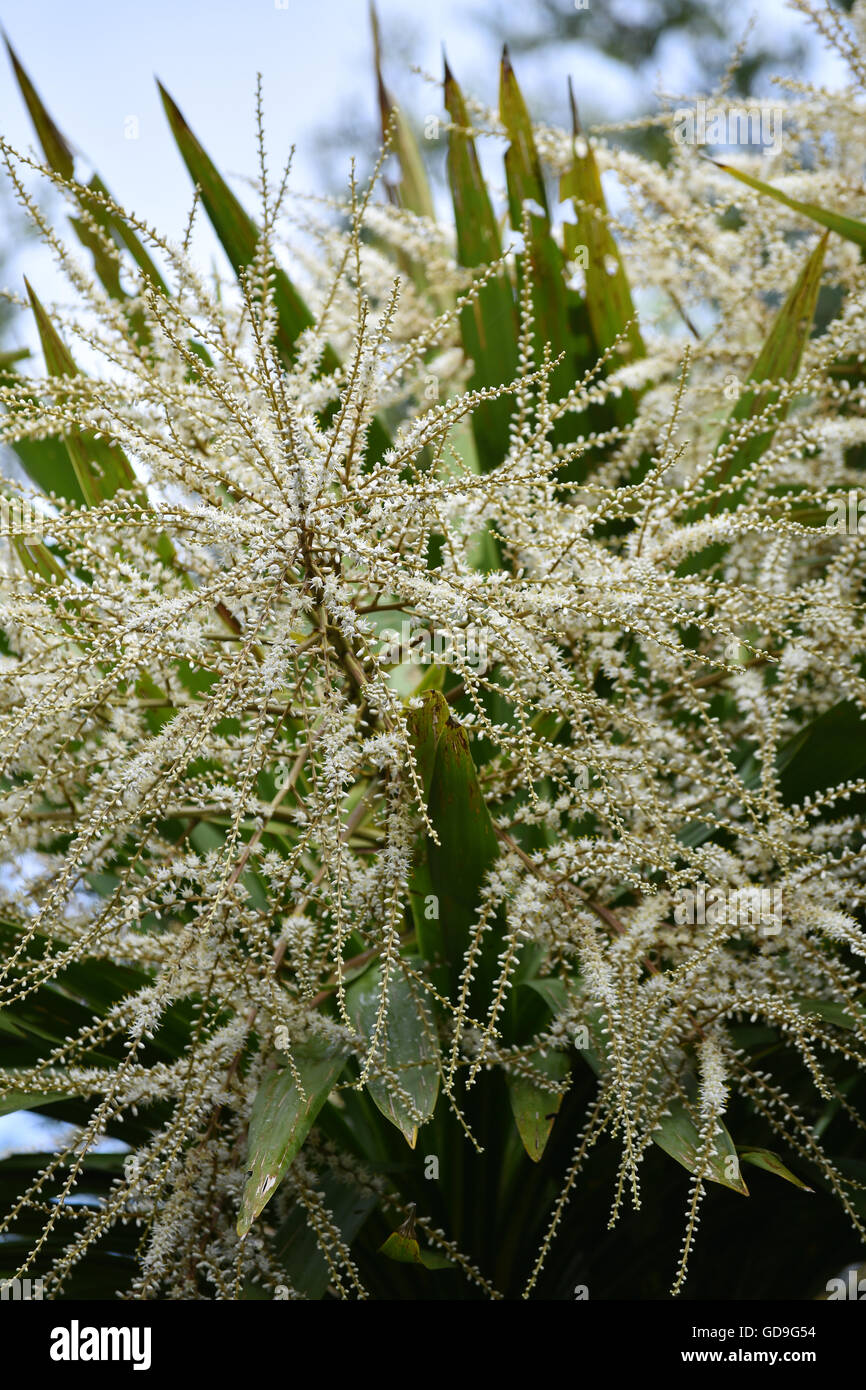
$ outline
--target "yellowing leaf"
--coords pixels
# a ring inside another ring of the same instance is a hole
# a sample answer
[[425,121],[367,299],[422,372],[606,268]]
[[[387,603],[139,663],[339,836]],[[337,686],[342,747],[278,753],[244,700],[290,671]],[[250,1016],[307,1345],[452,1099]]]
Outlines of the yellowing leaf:
[[631,321],[621,353],[634,359],[645,356],[643,340],[635,319],[635,310],[621,254],[608,224],[608,210],[595,154],[588,140],[582,135],[572,92],[572,108],[574,141],[572,163],[560,180],[560,197],[575,201],[576,223],[565,225],[566,256],[575,258],[578,247],[586,247],[586,302],[594,337],[600,353],[610,347]]
[[386,1239],[379,1249],[379,1253],[396,1262],[421,1265],[431,1270],[443,1269],[452,1267],[452,1262],[445,1256],[436,1251],[422,1250],[415,1235],[414,1203],[410,1215],[402,1225]]

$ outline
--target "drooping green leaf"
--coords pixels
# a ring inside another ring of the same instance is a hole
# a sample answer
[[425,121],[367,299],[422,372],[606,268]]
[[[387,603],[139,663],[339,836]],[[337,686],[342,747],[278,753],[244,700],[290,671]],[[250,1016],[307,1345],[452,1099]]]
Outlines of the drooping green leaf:
[[778,1176],[807,1192],[812,1192],[813,1189],[791,1172],[777,1154],[769,1150],[763,1149],[751,1149],[740,1148],[738,1152],[741,1162],[745,1162]]
[[[410,1147],[415,1148],[419,1126],[434,1113],[439,1085],[439,1053],[430,1016],[402,971],[397,966],[389,980],[386,1017],[366,1086],[377,1108],[401,1131]],[[357,1029],[367,1040],[373,1035],[379,1006],[382,978],[381,966],[376,965],[353,983],[347,992],[347,1010]]]
[[[533,1162],[538,1162],[542,1156],[562,1101],[562,1095],[513,1072],[507,1076],[510,1103],[518,1131],[525,1150]],[[561,1052],[550,1052],[546,1056],[535,1059],[532,1064],[533,1070],[554,1081],[561,1082],[570,1074],[569,1056]]]
[[[690,1172],[694,1173],[698,1168],[701,1155],[701,1137],[685,1106],[679,1101],[668,1106],[672,1114],[663,1117],[659,1127],[652,1136],[654,1142]],[[719,1121],[708,1163],[703,1175],[706,1180],[718,1183],[739,1194],[749,1196],[748,1189],[740,1173],[736,1147],[727,1129]]]
[[237,1228],[239,1236],[244,1236],[275,1192],[293,1159],[300,1150],[313,1124],[345,1065],[345,1056],[320,1042],[313,1042],[293,1050],[293,1059],[305,1091],[301,1094],[290,1067],[277,1067],[264,1078],[254,1103],[249,1126],[247,1176]]
[[432,194],[417,141],[406,117],[387,89],[383,78],[380,30],[375,4],[370,0],[370,16],[374,47],[374,60],[383,140],[392,122],[394,126],[394,149],[400,163],[401,179],[395,190],[398,204],[419,216],[435,219],[435,212]]
[[786,206],[828,229],[866,249],[866,223],[853,218],[824,209],[817,205],[792,198],[780,190],[755,177],[727,164],[711,160],[718,167],[731,175],[742,183]]

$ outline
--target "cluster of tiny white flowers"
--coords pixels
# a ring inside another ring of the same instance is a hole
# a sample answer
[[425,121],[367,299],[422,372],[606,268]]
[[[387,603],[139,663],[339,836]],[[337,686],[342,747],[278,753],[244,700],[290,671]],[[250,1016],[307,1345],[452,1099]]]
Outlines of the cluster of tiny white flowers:
[[[613,1216],[665,1114],[685,1106],[699,1137],[679,1288],[728,1095],[739,1089],[795,1149],[817,1164],[862,1233],[843,1180],[770,1077],[746,1067],[726,1025],[761,1017],[797,1048],[820,1095],[840,1096],[818,1052],[866,1065],[866,1023],[859,1005],[866,901],[862,828],[845,804],[866,792],[859,773],[799,799],[783,796],[781,752],[804,724],[844,704],[866,719],[865,545],[812,523],[864,476],[849,460],[866,446],[866,268],[841,237],[827,243],[824,282],[842,293],[842,307],[806,345],[796,382],[778,388],[772,443],[729,479],[729,461],[768,430],[767,415],[745,420],[722,445],[731,376],[741,388],[775,318],[777,287],[792,285],[819,236],[792,212],[736,187],[720,169],[677,146],[666,169],[595,140],[598,162],[616,173],[630,203],[617,232],[642,313],[647,356],[548,400],[526,291],[520,380],[489,393],[516,401],[509,451],[488,475],[460,452],[461,430],[486,394],[468,391],[458,314],[478,286],[456,260],[451,230],[354,196],[333,222],[299,218],[316,243],[298,248],[315,320],[281,358],[274,301],[278,213],[266,189],[265,235],[240,295],[206,283],[185,250],[135,223],[179,293],[161,296],[141,271],[122,305],[105,293],[43,221],[26,180],[36,165],[1,146],[15,184],[80,300],[51,317],[70,348],[102,366],[91,376],[4,379],[0,441],[102,435],[130,466],[125,485],[86,508],[53,495],[45,542],[11,537],[0,582],[0,754],[6,863],[39,855],[27,902],[9,893],[0,1004],[13,1009],[80,962],[99,960],[131,972],[128,995],[26,1066],[0,1073],[0,1093],[59,1090],[95,1108],[69,1151],[44,1171],[0,1224],[0,1235],[36,1207],[46,1222],[28,1265],[58,1229],[58,1206],[43,1195],[53,1181],[66,1198],[84,1179],[80,1156],[138,1107],[161,1107],[157,1131],[99,1207],[82,1204],[50,1274],[56,1288],[114,1222],[141,1225],[143,1258],[134,1296],[194,1297],[202,1281],[227,1298],[246,1280],[280,1281],[265,1242],[239,1243],[235,1228],[250,1110],[282,1027],[291,1049],[312,1037],[352,1052],[363,1080],[388,1074],[381,1057],[390,983],[397,975],[419,833],[431,836],[409,717],[419,709],[419,665],[386,661],[378,638],[397,612],[417,637],[443,631],[454,643],[452,717],[487,754],[480,780],[501,851],[486,881],[457,999],[447,1000],[417,971],[412,983],[451,1018],[441,1040],[444,1090],[494,1064],[516,1074],[586,1024],[599,1065],[600,1102],[579,1140],[563,1200],[589,1147],[606,1129],[622,1137],[623,1163]],[[793,89],[785,118],[804,142],[819,130],[833,153],[805,169],[793,163],[793,137],[765,173],[792,195],[861,218],[862,89],[836,95]],[[396,1203],[388,1186],[316,1141],[293,1165],[278,1200],[303,1206],[343,1296],[363,1296],[358,1272],[319,1187],[323,1172]],[[735,893],[756,884],[781,891],[783,931],[749,938],[728,923],[672,921],[673,894],[706,881]],[[525,948],[543,957],[542,977],[565,982],[562,1007],[528,1049],[504,1048],[499,1026]],[[552,423],[635,392],[636,415],[629,425],[552,448]],[[381,1003],[370,1037],[360,1037],[345,1007],[346,970],[380,959]],[[481,941],[497,929],[497,971],[485,1016],[468,1008]],[[550,171],[566,168],[571,137],[542,129],[538,145]],[[484,669],[460,657],[470,623],[485,636]],[[497,1293],[438,1230],[430,1236],[492,1297]],[[684,366],[679,305],[702,309]],[[586,481],[563,486],[559,469],[585,456],[594,461]],[[844,1027],[797,1004],[800,998],[846,1010]],[[482,537],[498,545],[501,565],[485,572],[477,562]],[[736,202],[743,225],[722,231],[719,214]],[[398,274],[406,260],[424,265],[425,286]],[[179,1059],[158,1051],[163,1032],[183,1041]],[[732,749],[749,750],[753,775],[741,776]],[[429,374],[443,384],[436,404],[423,395]],[[530,1288],[560,1218],[557,1206]]]

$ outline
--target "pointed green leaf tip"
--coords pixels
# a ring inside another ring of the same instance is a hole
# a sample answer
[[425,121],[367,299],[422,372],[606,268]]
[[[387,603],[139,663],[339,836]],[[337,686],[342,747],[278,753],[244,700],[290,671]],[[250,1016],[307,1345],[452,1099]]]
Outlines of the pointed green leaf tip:
[[471,123],[463,94],[445,59],[444,70],[444,98],[447,111],[456,128],[450,133],[448,155],[448,174],[454,203],[459,259],[464,266],[479,266],[498,259],[502,250],[500,235],[493,208],[481,169],[473,137],[468,132]]
[[[411,1148],[415,1149],[419,1125],[431,1117],[435,1108],[439,1085],[439,1054],[433,1024],[421,1001],[413,992],[410,980],[398,966],[389,980],[385,1022],[367,1082],[367,1090],[380,1112],[398,1128]],[[368,1039],[375,1031],[382,985],[382,968],[376,964],[347,990],[346,1002],[349,1015],[359,1032]]]
[[[103,200],[113,201],[107,187],[95,172],[86,186],[75,182],[75,157],[71,146],[51,117],[9,41],[4,39],[16,79],[48,165],[57,175],[73,184],[76,198],[88,215],[88,219],[69,218],[81,244],[92,254],[97,275],[106,290],[114,298],[122,302],[128,297],[121,286],[117,261],[107,250],[104,242],[89,223],[94,222],[110,240],[119,241],[128,251],[139,268],[163,294],[168,292],[155,264],[137,234],[122,216],[104,206]],[[132,315],[133,326],[140,329],[140,316]]]
[[[173,136],[192,180],[199,187],[204,207],[235,274],[239,275],[254,261],[260,233],[256,223],[231,190],[193,132],[176,102],[157,79],[157,85]],[[313,315],[285,271],[276,265],[273,276],[273,295],[277,321],[276,345],[283,363],[289,366],[294,359],[297,339],[314,321]],[[379,456],[391,446],[390,435],[377,415],[369,425],[368,447],[373,456]],[[321,371],[331,373],[339,369],[339,360],[332,346],[326,345],[321,357]]]
[[291,1163],[301,1148],[313,1124],[345,1065],[345,1057],[320,1042],[312,1042],[292,1051],[295,1067],[304,1089],[301,1094],[291,1068],[281,1066],[267,1074],[260,1087],[253,1106],[249,1127],[247,1176],[237,1228],[238,1234],[244,1236],[277,1189]]
[[[685,1106],[679,1101],[669,1107],[671,1113],[663,1118],[651,1137],[655,1143],[692,1174],[699,1169],[702,1151],[701,1137]],[[724,1125],[718,1122],[712,1148],[706,1161],[702,1175],[704,1179],[720,1184],[741,1195],[749,1196],[749,1192],[740,1172],[739,1160],[733,1140]]]
[[[72,487],[73,479],[66,473],[56,478],[37,477],[39,485],[76,501],[83,501],[88,505],[96,505],[122,488],[137,484],[135,473],[124,453],[103,439],[96,439],[91,432],[69,428],[63,437],[77,487]],[[48,374],[52,377],[72,378],[79,375],[79,370],[70,352],[25,276],[24,281],[36,323]]]
[[[225,181],[191,129],[179,107],[157,79],[157,85],[173,136],[192,180],[199,186],[204,207],[236,275],[252,264],[260,234],[255,223]],[[277,340],[281,354],[287,362],[291,360],[298,335],[313,323],[312,315],[284,271],[277,268],[274,281],[274,297],[278,320]],[[337,363],[333,355],[324,368],[330,371]]]
[[14,73],[47,161],[51,168],[62,177],[69,180],[74,179],[74,156],[69,145],[43,104],[27,73],[4,33],[4,40]]
[[793,1173],[774,1152],[764,1149],[746,1149],[742,1148],[738,1150],[740,1161],[749,1163],[781,1178],[805,1191],[810,1193],[814,1190]]
[[[500,74],[500,115],[510,142],[504,156],[511,225],[516,234],[527,230],[525,249],[517,258],[519,277],[531,275],[534,326],[539,342],[549,345],[552,358],[562,359],[553,371],[549,387],[552,400],[563,398],[572,387],[577,373],[569,325],[563,252],[551,232],[548,203],[541,163],[536,146],[530,114],[513,69],[506,46],[503,52]],[[572,421],[572,434],[577,426]]]
[[[444,103],[454,127],[448,135],[447,175],[453,201],[459,264],[470,268],[483,267],[500,259],[502,248],[499,229],[471,133],[467,133],[470,123],[465,99],[446,61],[444,67]],[[475,300],[462,311],[460,322],[465,355],[474,363],[472,389],[494,388],[510,383],[517,374],[518,353],[517,320],[511,282],[502,269],[481,288]],[[498,465],[509,448],[509,421],[512,409],[511,397],[501,396],[480,405],[471,418],[479,462],[485,473]]]
[[49,315],[41,303],[26,276],[23,276],[24,282],[30,301],[40,338],[43,354],[48,372],[52,376],[74,376],[78,374],[78,369],[71,354],[54,326]]
[[503,50],[500,72],[500,115],[511,143],[505,157],[512,225],[519,231],[521,224],[521,207],[526,198],[537,202],[546,220],[548,213],[548,204],[540,162],[535,144],[531,118],[515,74],[506,44]]
[[[820,285],[828,236],[826,231],[813,250],[779,312],[749,376],[749,382],[790,382],[796,378],[805,346],[810,334]],[[778,410],[776,423],[760,434],[751,436],[739,446],[725,463],[719,481],[732,477],[759,459],[772,442],[778,423],[787,415],[788,405],[784,404]],[[757,416],[777,399],[777,392],[760,392],[746,384],[730,416],[732,424]],[[739,499],[739,493],[724,500],[725,508],[733,507]],[[726,431],[718,447],[722,448],[730,436],[730,431]]]
[[383,77],[380,28],[375,4],[370,0],[370,20],[373,39],[376,80],[383,141],[387,135],[390,122],[394,123],[393,147],[400,165],[401,181],[396,191],[399,204],[413,213],[434,220],[435,214],[432,194],[417,141],[405,115],[388,90]]

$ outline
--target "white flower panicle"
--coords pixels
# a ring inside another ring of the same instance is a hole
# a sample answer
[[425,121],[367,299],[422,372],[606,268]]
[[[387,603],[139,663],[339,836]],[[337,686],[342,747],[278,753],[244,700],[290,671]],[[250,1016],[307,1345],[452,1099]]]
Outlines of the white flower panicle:
[[[810,1086],[851,1113],[837,1065],[865,1066],[863,808],[866,791],[866,547],[859,531],[826,526],[836,501],[863,487],[866,440],[866,267],[847,240],[822,231],[674,141],[665,168],[595,138],[591,148],[627,195],[616,233],[640,314],[646,358],[626,363],[614,352],[556,396],[526,254],[499,264],[521,318],[518,379],[480,388],[463,348],[460,317],[482,311],[488,274],[458,265],[452,230],[375,201],[375,181],[317,219],[260,176],[262,234],[239,288],[201,276],[192,252],[0,142],[14,188],[67,279],[74,302],[38,310],[47,375],[3,373],[0,440],[31,454],[49,439],[70,458],[47,495],[43,537],[4,527],[0,606],[0,768],[5,865],[28,889],[4,889],[0,1002],[11,1021],[48,997],[59,1001],[56,1027],[0,1073],[0,1093],[63,1094],[80,1119],[73,1141],[46,1164],[0,1223],[0,1235],[36,1230],[21,1272],[49,1258],[52,1294],[112,1231],[135,1230],[142,1258],[132,1297],[237,1297],[246,1286],[286,1283],[270,1238],[237,1235],[253,1109],[277,1067],[304,1092],[304,1057],[329,1049],[347,1059],[335,1103],[363,1083],[412,1139],[427,1115],[415,1076],[393,1059],[404,1009],[419,1019],[421,1057],[471,1144],[467,1097],[494,1066],[561,1099],[569,1082],[537,1065],[551,1053],[591,1067],[599,1090],[590,1114],[560,1113],[575,1129],[574,1158],[524,1292],[533,1290],[587,1154],[604,1134],[622,1144],[612,1214],[615,1219],[655,1138],[688,1135],[694,1183],[676,1289],[682,1284],[705,1183],[720,1180],[718,1141],[731,1094],[822,1175],[862,1236],[862,1213],[803,1112],[744,1051],[742,1025],[758,1019],[798,1056]],[[796,197],[862,220],[862,68],[842,94],[793,88],[784,102],[789,141],[766,155],[761,177]],[[364,1297],[363,1276],[329,1203],[342,1182],[410,1218],[393,1182],[315,1131],[273,1198],[274,1222],[302,1210],[340,1297]],[[432,794],[424,718],[472,761],[489,841],[477,893],[465,902],[473,844],[454,857],[448,796]],[[790,374],[749,381],[787,292],[818,253],[828,296]],[[31,182],[47,176],[78,208],[90,195],[95,247],[123,281],[111,295],[46,222]],[[128,1135],[130,1161],[95,1201],[69,1201],[86,1188],[86,1156],[105,1135]],[[547,1011],[544,1024],[519,1044],[504,1037],[518,983],[528,977]],[[511,413],[502,456],[483,472],[471,423],[502,403]],[[291,255],[304,276],[311,317],[286,341],[284,265]],[[430,1241],[491,1298],[502,1292],[450,1238],[427,1222]],[[544,167],[561,174],[575,155],[565,131],[536,132]],[[162,289],[142,261],[130,268],[105,225],[126,227],[158,265]],[[452,866],[448,899],[426,879],[428,861]],[[366,968],[378,984],[365,1014],[351,988]],[[94,969],[101,1013],[82,1003],[84,969]],[[829,727],[833,752],[817,769],[810,754]],[[862,55],[863,4],[853,15]]]

